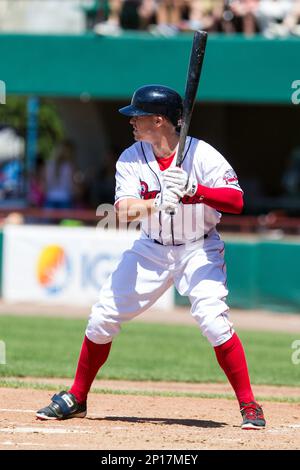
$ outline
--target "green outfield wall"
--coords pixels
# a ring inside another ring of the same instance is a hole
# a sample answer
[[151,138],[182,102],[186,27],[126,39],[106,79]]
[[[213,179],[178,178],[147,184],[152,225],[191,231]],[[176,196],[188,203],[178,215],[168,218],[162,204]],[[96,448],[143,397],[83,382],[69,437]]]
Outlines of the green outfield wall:
[[[265,241],[238,242],[228,241],[224,244],[226,245],[225,256],[227,265],[228,285],[229,291],[228,302],[231,307],[236,308],[264,308],[279,311],[283,311],[300,312],[300,243],[280,241]],[[185,305],[189,304],[187,297],[181,297],[176,293],[176,303],[180,305]]]
[[2,282],[3,264],[3,233],[4,232],[0,231],[0,296],[2,292]]
[[[263,308],[278,311],[300,313],[300,241],[270,241],[262,239],[258,240],[240,241],[230,239],[225,242],[225,256],[227,267],[229,293],[228,300],[230,307],[243,309],[258,308]],[[2,281],[9,266],[2,268],[3,254],[3,234],[0,230],[0,294],[2,290]],[[175,299],[176,305],[189,305],[188,298],[180,296],[176,291]],[[96,274],[101,276],[101,270]],[[62,229],[54,228],[53,231]],[[86,237],[83,232],[82,237]],[[6,259],[9,259],[7,254]]]
[[[5,81],[8,94],[34,94],[45,96],[74,97],[108,99],[127,99],[135,88],[143,84],[159,82],[174,87],[183,95],[192,39],[192,34],[183,34],[170,38],[156,37],[148,33],[132,32],[117,37],[99,36],[92,33],[75,36],[24,35],[4,34],[0,35],[0,55],[1,59],[0,80]],[[300,79],[300,38],[290,38],[269,40],[259,35],[249,38],[239,35],[224,36],[210,34],[198,98],[210,102],[278,103],[290,104],[292,95],[296,90],[291,85]]]

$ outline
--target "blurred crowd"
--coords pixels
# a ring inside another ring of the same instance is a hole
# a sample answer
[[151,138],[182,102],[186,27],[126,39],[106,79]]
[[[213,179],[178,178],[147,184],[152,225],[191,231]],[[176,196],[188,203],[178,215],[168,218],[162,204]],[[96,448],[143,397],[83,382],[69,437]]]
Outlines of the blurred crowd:
[[100,203],[114,203],[115,175],[115,162],[118,155],[108,155],[108,158],[103,161],[101,167],[88,167],[81,169],[78,164],[76,146],[72,140],[68,139],[63,139],[54,146],[49,156],[46,160],[40,156],[36,159],[34,171],[30,174],[27,196],[30,207],[53,209],[82,209],[91,207],[96,207]]
[[145,30],[157,35],[170,36],[183,32],[203,29],[209,32],[234,33],[242,33],[249,35],[260,33],[270,38],[291,35],[300,35],[300,0],[109,0],[107,18],[97,23],[94,28],[98,34],[118,34],[125,29],[132,29]]
[[66,32],[73,33],[83,33],[87,30],[94,30],[97,34],[108,35],[118,35],[124,30],[135,30],[148,31],[155,35],[170,36],[183,32],[203,29],[210,32],[237,33],[243,33],[249,36],[259,32],[269,38],[291,35],[300,35],[300,0],[0,0],[0,31],[7,32],[31,32],[58,33]]

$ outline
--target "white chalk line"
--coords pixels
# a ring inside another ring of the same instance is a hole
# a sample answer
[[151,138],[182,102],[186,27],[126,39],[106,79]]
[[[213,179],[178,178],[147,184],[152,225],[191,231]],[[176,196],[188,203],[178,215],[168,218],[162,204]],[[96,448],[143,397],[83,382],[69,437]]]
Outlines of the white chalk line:
[[[35,414],[37,410],[27,409],[16,409],[0,408],[0,412],[6,413],[4,412],[11,413],[26,413]],[[88,417],[88,418],[92,418],[95,419],[97,418],[102,419],[105,417],[98,415],[100,414],[90,414],[89,412]]]
[[9,428],[5,427],[7,428],[0,428],[0,433],[16,434],[17,433],[26,434],[30,433],[45,434],[94,434],[94,432],[82,429],[73,429],[61,428],[39,427],[19,427]]
[[16,444],[12,441],[2,441],[4,442],[0,442],[0,445],[10,446],[14,446]]
[[[1,450],[1,446],[6,447],[16,447],[20,449],[28,447],[43,448],[49,448],[48,444],[39,442],[39,443],[34,442],[30,442],[24,441],[26,442],[19,442],[21,441],[16,442],[5,440],[7,441],[0,442],[0,448]],[[70,449],[78,449],[78,444],[65,443],[63,444],[55,444],[55,449],[59,448]]]
[[[72,426],[72,430],[64,428],[47,428],[44,423],[41,423],[41,427],[25,428],[17,427],[19,428],[0,428],[0,432],[15,433],[25,433],[29,432],[33,433],[50,434],[70,434],[74,433],[83,434],[92,434],[92,431],[85,430],[78,426]],[[267,429],[265,431],[272,434],[283,434],[290,431],[300,429],[300,424],[288,424],[281,426],[283,427]],[[34,414],[37,410],[27,409],[18,409],[0,408],[0,412],[7,413],[15,413]],[[116,426],[111,427],[101,426],[102,431],[106,428],[112,430],[116,430],[127,429],[127,426]],[[99,415],[89,414],[89,417],[94,418],[100,417]]]
[[300,424],[288,424],[286,425],[282,425],[281,427],[268,429],[266,431],[269,433],[278,434],[282,434],[292,432],[296,432],[294,431],[300,429]]
[[1,410],[0,408],[0,412],[6,412],[23,413],[35,413],[36,411],[37,410],[19,409],[10,409],[2,408]]
[[2,441],[4,442],[0,442],[0,447],[1,445],[6,446],[14,446],[16,447],[25,446],[44,447],[47,445],[45,444],[40,443],[26,442],[16,442],[18,443],[11,441]]

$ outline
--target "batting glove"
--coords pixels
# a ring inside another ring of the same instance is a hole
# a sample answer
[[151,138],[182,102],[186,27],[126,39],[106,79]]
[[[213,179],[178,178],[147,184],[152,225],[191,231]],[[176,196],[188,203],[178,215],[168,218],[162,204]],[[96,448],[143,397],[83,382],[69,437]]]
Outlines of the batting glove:
[[177,189],[183,193],[183,195],[194,196],[197,190],[197,184],[196,180],[187,174],[187,172],[181,168],[177,167],[171,167],[163,172],[163,177],[164,183],[167,188],[171,190]]
[[182,198],[184,194],[184,193],[177,188],[176,187],[168,188],[164,185],[161,192],[157,194],[156,198],[154,200],[154,207],[159,211],[165,211],[169,213],[172,212],[176,212],[177,206],[179,202],[180,198]]

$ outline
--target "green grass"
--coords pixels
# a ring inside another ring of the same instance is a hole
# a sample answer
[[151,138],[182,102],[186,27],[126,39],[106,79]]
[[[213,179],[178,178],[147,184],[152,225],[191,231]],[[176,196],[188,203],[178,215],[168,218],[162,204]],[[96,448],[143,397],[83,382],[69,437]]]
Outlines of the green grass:
[[[223,399],[234,400],[236,399],[233,394],[223,393],[193,392],[178,392],[154,390],[121,390],[105,388],[93,388],[93,393],[104,395],[107,394],[112,395],[139,396],[162,397],[175,397],[215,399]],[[20,379],[0,379],[0,388],[9,388],[37,390],[59,391],[63,388],[66,389],[67,385],[65,387],[61,385],[49,384],[38,382],[25,382]],[[257,395],[256,397],[258,401],[269,401],[281,403],[300,403],[300,397],[292,397],[288,396],[284,397],[261,395]]]
[[[184,381],[193,382],[226,382],[227,380],[216,361],[213,349],[201,334],[197,326],[142,324],[144,323],[129,323],[124,326],[120,335],[115,339],[109,359],[101,373],[101,377],[110,379]],[[0,316],[0,339],[6,342],[7,365],[0,365],[0,377],[73,377],[87,321],[75,319],[4,316]],[[295,386],[300,384],[300,365],[292,365],[291,356],[294,351],[291,347],[293,341],[300,338],[300,334],[253,332],[239,332],[246,351],[252,384],[288,385]]]

